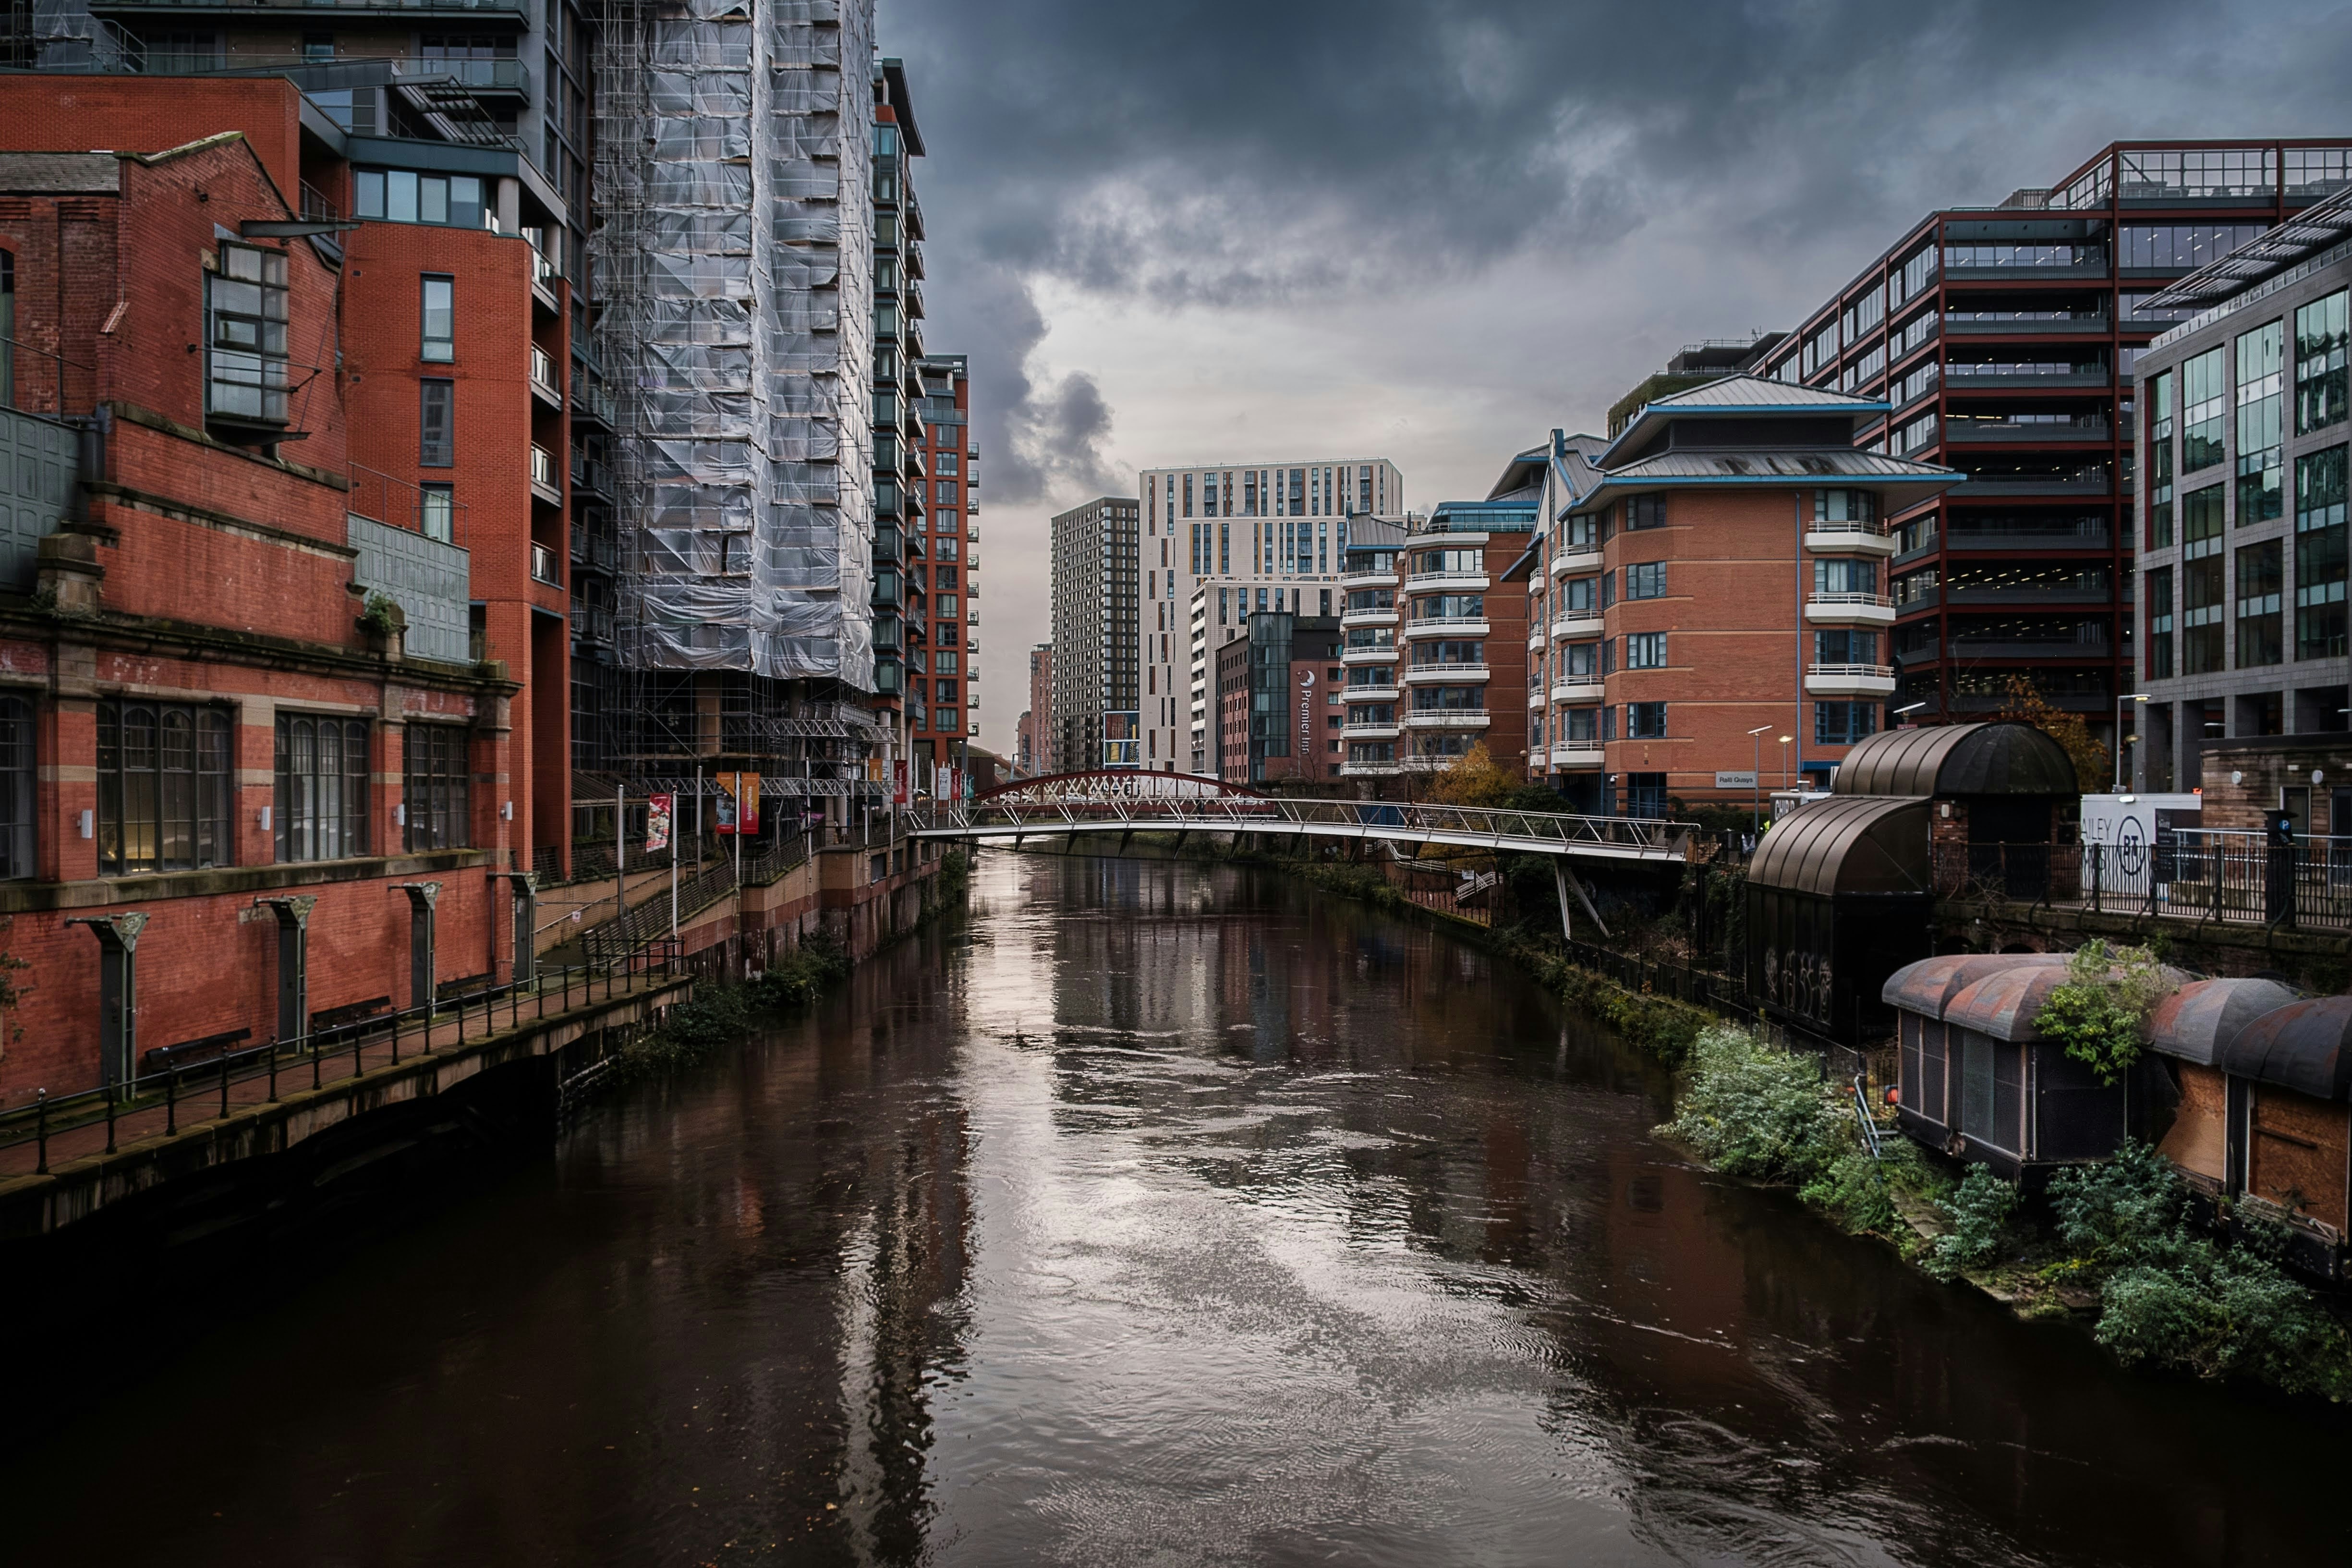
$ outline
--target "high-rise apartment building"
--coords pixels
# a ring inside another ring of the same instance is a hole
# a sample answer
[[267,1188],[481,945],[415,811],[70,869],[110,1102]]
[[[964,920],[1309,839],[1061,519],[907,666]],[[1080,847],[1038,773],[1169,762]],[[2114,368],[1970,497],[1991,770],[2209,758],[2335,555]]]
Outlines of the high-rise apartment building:
[[1051,519],[1051,589],[1054,661],[1049,738],[1056,771],[1142,766],[1143,750],[1139,707],[1140,502],[1131,498],[1099,497]]
[[961,765],[967,749],[978,740],[980,724],[977,447],[970,439],[969,374],[966,355],[932,355],[920,364],[929,393],[924,408],[928,439],[919,455],[929,473],[909,482],[927,489],[927,516],[909,538],[917,552],[908,561],[908,579],[928,577],[921,628],[927,660],[916,661],[910,649],[909,730],[917,758],[930,765]]
[[1400,710],[1402,690],[1399,676],[1400,574],[1407,532],[1404,523],[1384,519],[1353,519],[1344,556],[1341,623],[1344,712],[1342,776],[1377,779],[1403,772],[1404,733]]
[[1321,593],[1337,594],[1351,516],[1402,514],[1404,504],[1402,475],[1392,463],[1374,458],[1314,461],[1149,468],[1141,471],[1141,605],[1134,633],[1142,767],[1162,771],[1208,771],[1211,665],[1190,646],[1190,605],[1202,584],[1222,584],[1234,593],[1297,589],[1304,595],[1297,612],[1314,615]]
[[2342,142],[2115,142],[2046,189],[2021,189],[1995,208],[1948,208],[1929,214],[1813,313],[1763,362],[1768,376],[1889,405],[1856,438],[1876,453],[1950,465],[1967,477],[1945,497],[1895,519],[1893,662],[1902,672],[1894,702],[1933,722],[2000,710],[2021,677],[2105,734],[2131,672],[2129,504],[2137,355],[2181,315],[2153,300],[2160,289],[2352,178],[2352,149]]

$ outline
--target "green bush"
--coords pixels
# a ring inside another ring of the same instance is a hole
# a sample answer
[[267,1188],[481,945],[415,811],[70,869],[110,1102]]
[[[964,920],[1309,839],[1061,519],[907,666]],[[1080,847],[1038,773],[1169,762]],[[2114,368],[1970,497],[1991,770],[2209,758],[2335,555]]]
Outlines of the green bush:
[[2009,1220],[2021,1196],[2015,1184],[1999,1178],[1985,1165],[1972,1165],[1952,1195],[1937,1202],[1951,1222],[1951,1227],[1922,1258],[1930,1271],[1947,1279],[1990,1265],[2000,1255]]
[[2312,1290],[2286,1272],[2280,1261],[2285,1237],[2280,1227],[2242,1218],[2240,1240],[2227,1245],[2190,1229],[2189,1191],[2177,1168],[2148,1147],[2133,1142],[2105,1165],[2060,1173],[2050,1189],[2061,1241],[2085,1265],[2104,1270],[2096,1337],[2127,1364],[2154,1366],[2205,1377],[2247,1375],[2287,1391],[2340,1400],[2352,1394],[2352,1351],[2342,1324]]
[[2143,1046],[2143,1023],[2148,1013],[2173,986],[2156,953],[2147,947],[2120,946],[2111,950],[2105,942],[2094,940],[2069,956],[2067,981],[2053,988],[2033,1023],[2045,1037],[2061,1043],[2067,1055],[2091,1067],[2106,1084],[2116,1084],[2138,1058]]

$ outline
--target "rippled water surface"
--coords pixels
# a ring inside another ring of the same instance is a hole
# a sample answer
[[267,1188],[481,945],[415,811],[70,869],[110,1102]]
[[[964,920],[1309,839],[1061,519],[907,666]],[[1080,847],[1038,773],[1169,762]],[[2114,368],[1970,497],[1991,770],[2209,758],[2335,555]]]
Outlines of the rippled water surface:
[[872,963],[822,1010],[729,1059],[603,1107],[568,1135],[556,1158],[193,1339],[153,1376],[99,1399],[0,1478],[8,1562],[247,1563],[2261,1563],[2347,1561],[2345,1422],[2120,1374],[2075,1331],[2018,1324],[1980,1297],[1931,1284],[1768,1194],[1696,1172],[1648,1132],[1668,1111],[1664,1079],[1521,978],[1443,935],[1254,874],[1180,865],[996,857],[976,877],[974,915]]

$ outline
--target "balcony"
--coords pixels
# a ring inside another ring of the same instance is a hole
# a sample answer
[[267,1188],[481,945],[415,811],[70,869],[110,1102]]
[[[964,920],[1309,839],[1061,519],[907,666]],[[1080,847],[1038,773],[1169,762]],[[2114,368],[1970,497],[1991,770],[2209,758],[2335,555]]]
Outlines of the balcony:
[[1815,521],[1808,524],[1802,541],[1807,551],[1849,555],[1889,556],[1895,552],[1897,542],[1882,525],[1870,522]]
[[561,506],[563,500],[558,469],[553,456],[544,447],[535,443],[530,447],[530,488],[535,498],[547,503]]
[[1897,674],[1892,667],[1877,665],[1813,664],[1808,666],[1804,684],[1808,696],[1835,698],[1884,698],[1894,694]]
[[2054,389],[2106,388],[2113,379],[2105,363],[2078,364],[2066,362],[1995,362],[1984,363],[1948,362],[1943,374],[1948,390],[1964,392],[1983,389]]
[[1339,581],[1344,591],[1383,588],[1394,589],[1398,584],[1398,575],[1392,568],[1388,570],[1343,574]]
[[1418,616],[1406,624],[1402,635],[1407,641],[1444,637],[1483,638],[1491,633],[1491,624],[1486,617],[1449,616]]
[[1444,663],[1441,664],[1416,664],[1406,667],[1403,672],[1404,682],[1411,686],[1457,683],[1480,683],[1490,679],[1490,669],[1486,664]]
[[1555,555],[1549,569],[1551,576],[1559,577],[1581,572],[1599,572],[1603,564],[1603,552],[1598,545],[1562,551]]
[[552,586],[562,586],[561,568],[557,552],[551,547],[534,541],[530,546],[530,574],[534,582]]
[[1394,665],[1398,657],[1398,650],[1393,644],[1369,647],[1347,647],[1342,648],[1341,662],[1345,665]]
[[614,494],[608,467],[601,461],[586,457],[581,447],[575,447],[572,450],[571,468],[572,486],[576,490],[609,499]]
[[1383,685],[1345,685],[1339,689],[1339,694],[1347,702],[1393,702],[1399,699],[1399,687],[1391,681]]
[[1597,637],[1603,633],[1603,620],[1599,611],[1571,613],[1553,619],[1549,628],[1549,637],[1554,642],[1586,637]]
[[1405,716],[1406,727],[1415,731],[1474,731],[1486,729],[1491,721],[1491,715],[1483,710],[1413,710]]
[[1527,643],[1528,650],[1531,653],[1540,653],[1548,644],[1545,629],[1541,623],[1537,623],[1531,631]]
[[1954,527],[1945,536],[1945,548],[1950,552],[2028,552],[2078,551],[2105,552],[2110,547],[2110,535],[2105,528],[2066,525],[2053,528],[2009,530],[1974,530]]
[[2105,336],[2110,329],[2110,319],[2103,312],[2000,312],[1946,311],[1943,321],[1944,331],[1956,335],[2017,335],[2045,336],[2073,334]]
[[1402,734],[1402,727],[1396,720],[1375,722],[1360,722],[1350,721],[1345,726],[1342,732],[1345,738],[1351,741],[1394,740]]
[[1402,764],[1396,761],[1343,761],[1340,772],[1342,777],[1375,777],[1394,776],[1402,771]]
[[593,381],[584,379],[575,373],[572,380],[570,405],[575,418],[593,422],[610,431],[616,428],[613,404],[608,393]]
[[1408,592],[1440,591],[1466,593],[1486,591],[1489,585],[1489,576],[1483,571],[1472,572],[1435,572],[1412,574],[1405,578],[1403,585]]
[[1856,593],[1810,593],[1805,605],[1805,620],[1809,625],[1891,626],[1896,617],[1893,599],[1884,595]]
[[1604,683],[1600,679],[1580,679],[1554,682],[1549,690],[1549,700],[1555,704],[1599,703],[1604,697]]
[[563,395],[556,382],[553,358],[539,346],[533,343],[530,349],[530,376],[531,391],[535,397],[552,410],[560,412],[564,405]]
[[1399,619],[1399,611],[1393,606],[1382,609],[1345,611],[1339,619],[1342,630],[1357,627],[1395,626]]
[[1601,769],[1605,763],[1605,750],[1599,742],[1585,740],[1571,740],[1554,743],[1549,749],[1549,754],[1551,766],[1556,769],[1571,770]]

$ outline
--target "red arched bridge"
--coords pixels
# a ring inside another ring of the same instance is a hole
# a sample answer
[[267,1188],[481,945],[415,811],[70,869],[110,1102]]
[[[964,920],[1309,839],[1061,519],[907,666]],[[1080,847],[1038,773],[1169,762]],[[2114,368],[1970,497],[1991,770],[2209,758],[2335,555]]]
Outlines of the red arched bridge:
[[1663,862],[1685,859],[1691,826],[1661,820],[1415,803],[1275,797],[1199,775],[1119,770],[1095,770],[1015,780],[981,794],[968,803],[937,802],[917,809],[919,837],[1019,845],[1024,839],[1144,831],[1235,832],[1327,839],[1446,846],[1565,858]]

